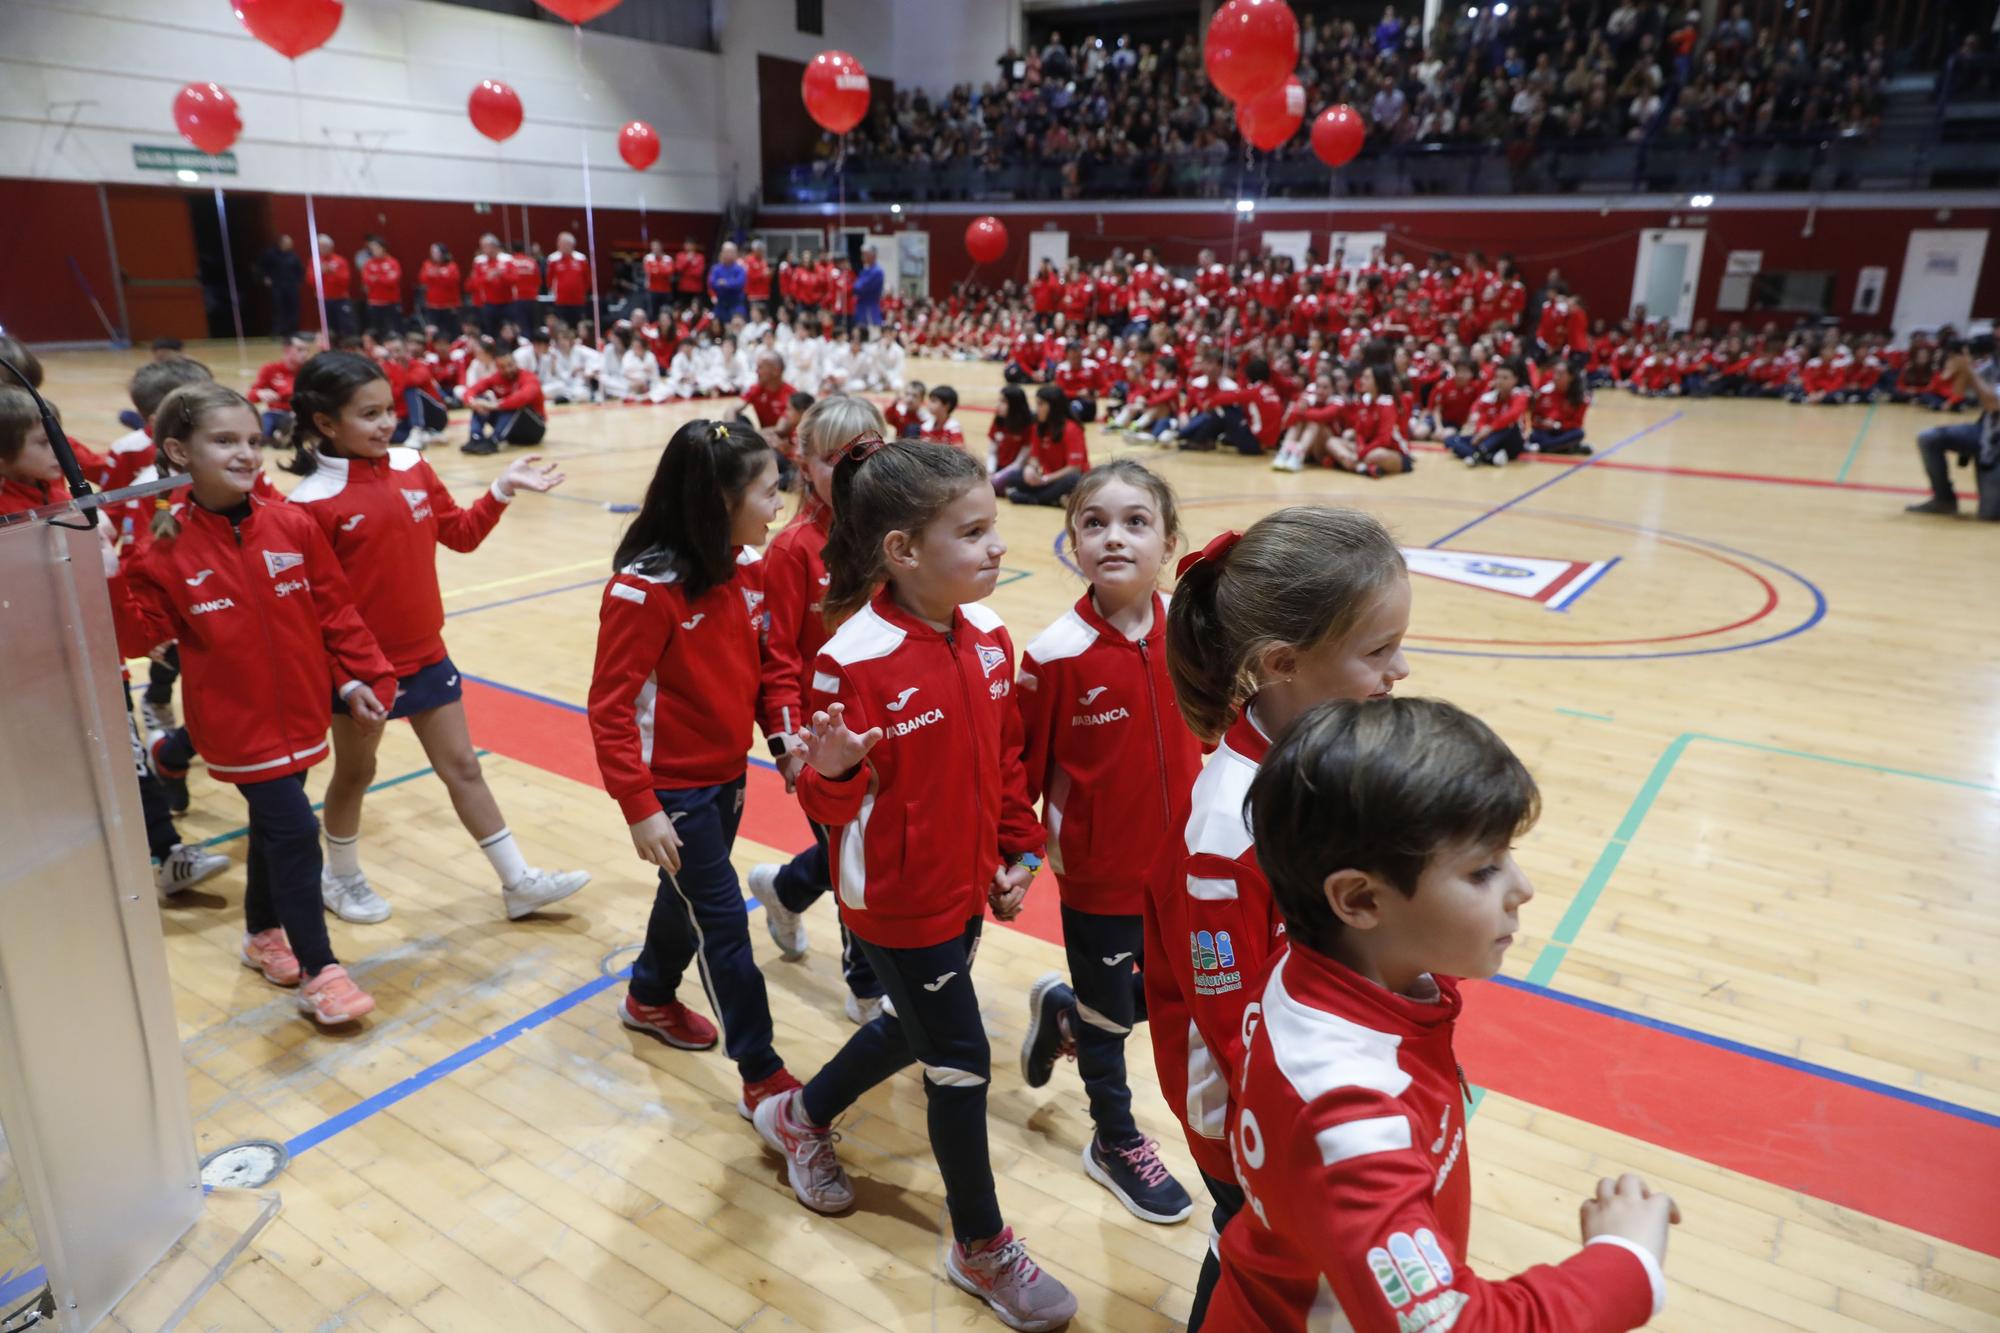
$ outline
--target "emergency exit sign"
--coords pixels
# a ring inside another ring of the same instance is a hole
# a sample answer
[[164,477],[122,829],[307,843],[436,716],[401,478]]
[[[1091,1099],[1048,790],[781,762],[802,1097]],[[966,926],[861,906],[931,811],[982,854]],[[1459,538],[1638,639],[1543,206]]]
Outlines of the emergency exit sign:
[[189,170],[233,175],[238,173],[237,159],[233,151],[212,155],[187,147],[141,145],[135,144],[133,148],[135,167],[144,170],[174,171]]

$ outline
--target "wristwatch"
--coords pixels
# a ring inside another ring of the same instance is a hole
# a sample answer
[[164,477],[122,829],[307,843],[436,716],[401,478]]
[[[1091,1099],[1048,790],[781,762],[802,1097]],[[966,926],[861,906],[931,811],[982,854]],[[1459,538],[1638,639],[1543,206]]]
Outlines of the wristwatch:
[[775,758],[782,759],[790,753],[789,737],[784,732],[768,737],[768,746],[770,754]]
[[1012,865],[1017,866],[1025,866],[1030,870],[1031,874],[1037,872],[1043,863],[1043,857],[1037,853],[1029,852],[1021,855],[1013,860]]

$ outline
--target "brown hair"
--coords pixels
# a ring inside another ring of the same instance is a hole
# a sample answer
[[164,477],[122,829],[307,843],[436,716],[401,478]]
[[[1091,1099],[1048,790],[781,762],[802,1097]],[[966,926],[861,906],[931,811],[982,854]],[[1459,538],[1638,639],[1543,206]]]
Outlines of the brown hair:
[[1259,689],[1256,661],[1265,650],[1282,644],[1308,649],[1348,633],[1377,594],[1406,573],[1403,557],[1382,523],[1361,511],[1319,506],[1297,506],[1275,511],[1253,524],[1233,547],[1196,563],[1178,581],[1168,614],[1168,661],[1179,709],[1190,728],[1205,741],[1220,739],[1235,712]]
[[1168,553],[1177,548],[1182,535],[1178,515],[1177,498],[1171,484],[1135,459],[1122,458],[1095,466],[1083,475],[1066,501],[1064,530],[1072,553],[1077,547],[1076,517],[1099,491],[1113,482],[1123,482],[1146,494],[1151,498]]
[[135,410],[143,417],[150,420],[157,412],[162,402],[175,390],[186,385],[214,379],[209,367],[191,358],[176,357],[168,360],[147,362],[136,370],[128,385],[128,394]]
[[[0,332],[0,359],[9,362],[27,378],[31,387],[39,389],[43,380],[44,372],[41,362],[28,347],[10,335]],[[18,388],[20,382],[11,374],[0,370],[0,388]]]
[[827,624],[832,627],[865,605],[887,577],[883,541],[892,530],[917,534],[958,498],[987,481],[984,466],[949,445],[912,441],[883,443],[857,458],[857,450],[842,454],[833,475],[834,514],[823,555],[829,581],[823,603]]
[[0,461],[12,462],[23,450],[28,434],[43,421],[34,400],[27,390],[11,385],[0,384]]
[[[182,470],[164,447],[168,440],[188,441],[210,413],[239,407],[256,419],[256,411],[244,396],[228,386],[205,379],[176,389],[161,402],[154,417],[154,437],[159,446],[156,455],[157,466],[162,476]],[[151,527],[155,539],[168,539],[178,535],[181,527],[169,508],[166,494],[157,499]]]
[[1470,714],[1440,699],[1395,698],[1322,703],[1303,715],[1261,764],[1245,803],[1260,862],[1294,945],[1323,950],[1343,928],[1324,894],[1326,877],[1348,868],[1376,876],[1405,896],[1414,896],[1426,865],[1438,852],[1457,847],[1495,848],[1526,832],[1539,818],[1539,790],[1525,766],[1490,728]]

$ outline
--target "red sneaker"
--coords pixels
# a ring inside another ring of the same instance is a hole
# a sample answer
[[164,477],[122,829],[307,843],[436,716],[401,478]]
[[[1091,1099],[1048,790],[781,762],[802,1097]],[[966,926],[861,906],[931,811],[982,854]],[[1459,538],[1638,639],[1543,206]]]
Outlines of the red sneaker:
[[777,1072],[760,1080],[744,1083],[742,1094],[737,1106],[740,1115],[747,1121],[753,1120],[755,1109],[761,1102],[774,1095],[800,1089],[803,1085],[782,1066]]
[[686,1050],[703,1050],[711,1048],[718,1042],[718,1032],[714,1025],[679,1002],[658,1006],[641,1005],[627,993],[621,1002],[619,1012],[621,1022],[628,1028],[648,1034],[671,1046]]

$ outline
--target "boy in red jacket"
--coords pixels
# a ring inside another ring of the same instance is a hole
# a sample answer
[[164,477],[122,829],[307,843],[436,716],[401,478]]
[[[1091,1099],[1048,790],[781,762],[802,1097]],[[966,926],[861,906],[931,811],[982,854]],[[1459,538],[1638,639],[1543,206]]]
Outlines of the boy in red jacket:
[[1446,438],[1447,447],[1470,466],[1481,464],[1502,465],[1525,450],[1525,440],[1523,432],[1528,420],[1530,397],[1528,390],[1520,385],[1514,363],[1502,361],[1494,364],[1492,388],[1477,399],[1463,431]]
[[298,371],[312,353],[312,341],[308,335],[294,333],[286,342],[280,358],[261,367],[252,383],[247,396],[259,412],[262,431],[267,439],[280,440],[288,433],[293,385]]
[[459,451],[472,455],[492,455],[503,445],[532,445],[543,440],[546,429],[546,408],[539,380],[532,371],[521,369],[512,355],[502,355],[496,359],[496,373],[468,387],[466,401],[473,410],[470,439]]
[[1208,1311],[1208,1327],[1279,1332],[1338,1326],[1363,1333],[1458,1327],[1504,1333],[1618,1333],[1645,1325],[1665,1304],[1663,1261],[1677,1206],[1633,1175],[1603,1180],[1581,1209],[1582,1250],[1564,1261],[1492,1283],[1467,1269],[1471,1201],[1464,1084],[1452,1047],[1461,978],[1494,976],[1534,890],[1512,858],[1508,842],[1535,822],[1539,798],[1533,779],[1504,743],[1479,721],[1442,700],[1386,699],[1325,704],[1304,715],[1267,757],[1249,790],[1259,857],[1290,938],[1249,1010],[1227,1139],[1246,1205],[1221,1236],[1221,1277]]

